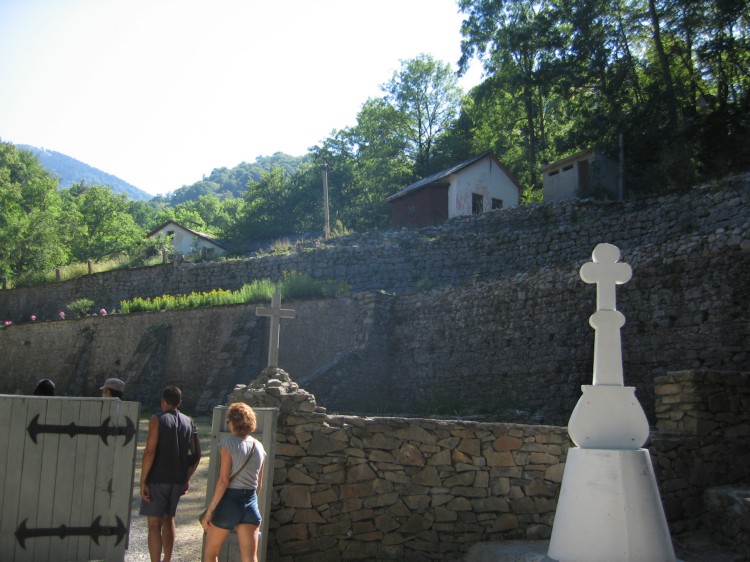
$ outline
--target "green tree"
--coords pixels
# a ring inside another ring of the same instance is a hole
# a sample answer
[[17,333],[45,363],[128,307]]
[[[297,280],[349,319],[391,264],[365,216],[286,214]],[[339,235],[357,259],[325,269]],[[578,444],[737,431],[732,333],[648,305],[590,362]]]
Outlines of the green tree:
[[262,174],[259,181],[250,181],[244,196],[245,202],[242,220],[242,237],[248,239],[269,238],[294,232],[293,219],[290,215],[294,194],[294,185],[292,176],[281,168],[276,168]]
[[0,273],[8,278],[17,280],[29,275],[40,273],[65,263],[67,259],[67,253],[61,238],[58,224],[61,214],[56,182],[29,151],[19,150],[12,144],[0,142]]
[[125,194],[115,194],[107,187],[96,185],[89,187],[80,184],[63,191],[63,198],[71,214],[68,220],[69,242],[74,260],[81,262],[89,260],[97,261],[123,254],[128,255],[136,253],[143,241],[146,231],[138,226],[130,212],[130,204]]
[[450,138],[460,139],[454,146],[490,147],[522,182],[527,177],[538,187],[538,165],[584,148],[594,148],[617,159],[620,134],[625,138],[626,182],[642,193],[690,185],[699,179],[745,169],[750,162],[750,5],[746,2],[667,0],[459,0],[464,13],[461,69],[474,57],[481,59],[487,78],[471,92],[471,101],[462,106],[462,117]]
[[158,212],[156,205],[151,201],[147,202],[143,201],[129,201],[128,208],[128,213],[132,216],[135,223],[145,231],[148,232],[159,226],[158,219]]
[[[538,176],[540,156],[548,146],[549,110],[554,81],[559,72],[556,67],[558,51],[563,42],[556,5],[547,1],[525,0],[459,0],[459,7],[468,15],[462,26],[462,56],[458,65],[463,71],[474,56],[481,60],[491,82],[490,90],[499,89],[500,93],[489,92],[487,88],[477,91],[492,103],[499,102],[511,128],[520,133],[527,164],[524,171],[533,187],[541,186]],[[497,152],[498,156],[505,161],[505,154]]]
[[448,64],[435,59],[429,55],[421,54],[413,59],[402,61],[400,70],[396,71],[389,82],[381,86],[387,94],[386,100],[402,115],[398,123],[394,123],[404,136],[409,154],[418,175],[425,175],[431,168],[434,146],[438,138],[448,130],[458,114],[462,93],[457,81],[457,77]]

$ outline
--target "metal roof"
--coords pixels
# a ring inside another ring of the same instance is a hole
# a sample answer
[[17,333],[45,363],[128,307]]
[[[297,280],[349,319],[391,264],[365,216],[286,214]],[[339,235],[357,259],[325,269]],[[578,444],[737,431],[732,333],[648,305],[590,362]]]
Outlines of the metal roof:
[[410,185],[386,199],[389,202],[420,189],[429,185],[438,183],[441,180],[463,169],[488,156],[492,156],[489,151],[479,156],[469,159],[437,172],[418,181]]

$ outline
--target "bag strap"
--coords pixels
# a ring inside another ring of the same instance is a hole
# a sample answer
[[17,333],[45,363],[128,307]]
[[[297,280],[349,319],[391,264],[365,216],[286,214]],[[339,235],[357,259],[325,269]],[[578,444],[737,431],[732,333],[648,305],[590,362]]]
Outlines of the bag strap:
[[229,481],[230,482],[243,470],[254,453],[256,442],[254,438],[253,439],[253,445],[250,453],[249,453],[240,467],[235,473],[230,476]]

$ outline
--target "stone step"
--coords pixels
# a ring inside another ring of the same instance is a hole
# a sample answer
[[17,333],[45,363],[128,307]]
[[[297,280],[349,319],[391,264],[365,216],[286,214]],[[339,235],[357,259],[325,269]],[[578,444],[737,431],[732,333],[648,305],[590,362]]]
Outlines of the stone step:
[[717,543],[729,547],[745,560],[750,559],[750,485],[744,486],[724,486],[707,488],[704,493],[705,511],[703,518],[703,526]]

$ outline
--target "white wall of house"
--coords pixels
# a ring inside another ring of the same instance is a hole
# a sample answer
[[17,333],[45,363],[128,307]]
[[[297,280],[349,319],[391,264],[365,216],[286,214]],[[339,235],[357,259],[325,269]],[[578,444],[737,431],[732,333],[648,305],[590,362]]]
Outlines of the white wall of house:
[[574,198],[579,185],[579,176],[577,163],[574,162],[545,171],[543,181],[543,201],[562,201]]
[[[519,194],[518,187],[502,168],[491,158],[485,158],[464,169],[450,176],[450,186],[448,192],[448,217],[452,218],[458,216],[474,214],[474,204],[475,196],[482,196],[481,207],[483,213],[496,208],[507,208],[516,206],[519,202]],[[496,204],[493,208],[493,199]]]
[[583,151],[583,152],[542,168],[543,176],[543,201],[561,201],[570,199],[582,195],[579,191],[584,183],[580,175],[582,162],[587,166],[589,196],[606,196],[613,199],[617,199],[618,179],[618,171],[616,163],[602,155],[592,151]]
[[215,255],[224,255],[224,250],[209,240],[196,236],[194,233],[175,224],[169,224],[153,235],[156,236],[162,234],[168,237],[172,235],[172,244],[177,254],[188,256],[195,252],[199,252],[204,248]]

